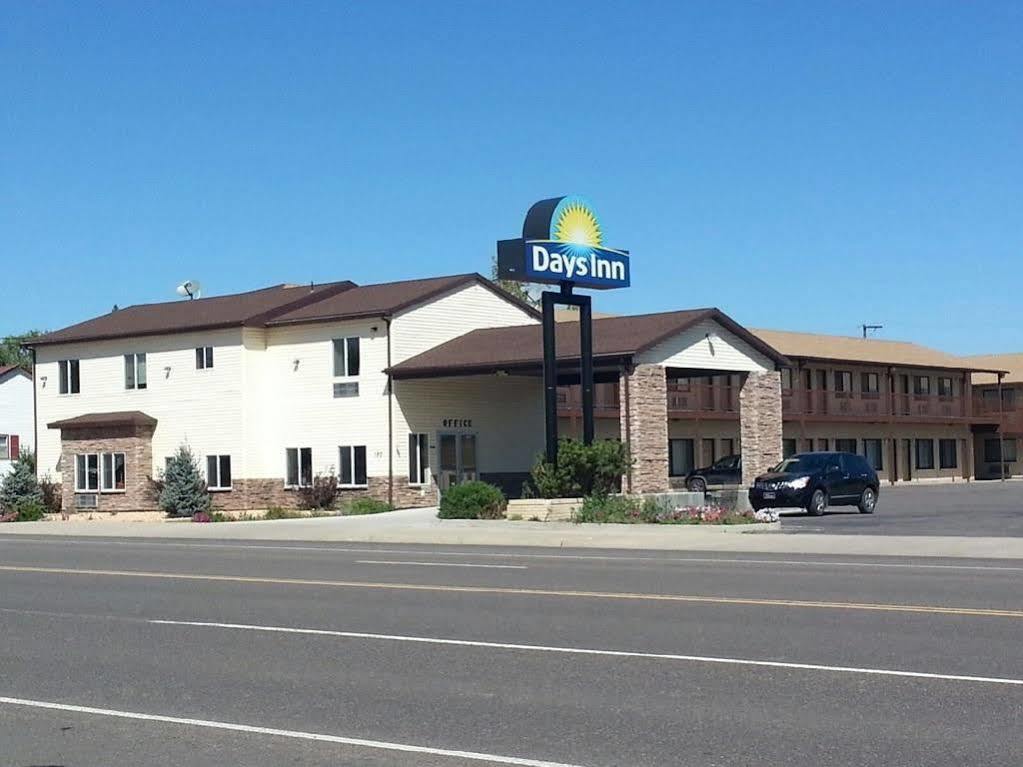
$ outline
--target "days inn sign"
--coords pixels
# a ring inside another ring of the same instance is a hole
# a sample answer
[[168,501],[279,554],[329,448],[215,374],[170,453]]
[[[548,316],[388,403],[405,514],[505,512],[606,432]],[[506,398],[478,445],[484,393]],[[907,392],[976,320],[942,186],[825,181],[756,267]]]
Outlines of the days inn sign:
[[530,208],[524,221],[522,238],[498,241],[498,278],[524,282],[556,284],[595,289],[629,288],[631,276],[628,251],[605,247],[599,219],[591,206],[585,199],[574,195],[539,201]]

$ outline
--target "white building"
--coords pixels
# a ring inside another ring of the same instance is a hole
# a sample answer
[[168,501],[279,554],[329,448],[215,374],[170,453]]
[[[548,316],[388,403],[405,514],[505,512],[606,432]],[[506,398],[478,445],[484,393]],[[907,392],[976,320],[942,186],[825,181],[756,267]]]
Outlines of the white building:
[[31,449],[34,443],[35,436],[33,414],[33,391],[31,375],[21,368],[16,366],[0,367],[0,477],[4,476],[10,469],[12,462],[17,459],[23,449]]

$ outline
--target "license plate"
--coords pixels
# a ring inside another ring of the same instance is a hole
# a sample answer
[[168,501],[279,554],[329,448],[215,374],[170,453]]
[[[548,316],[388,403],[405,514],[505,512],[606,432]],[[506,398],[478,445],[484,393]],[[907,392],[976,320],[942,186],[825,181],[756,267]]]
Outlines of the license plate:
[[776,499],[776,492],[771,491],[767,491],[763,493],[763,498],[766,500],[771,500]]

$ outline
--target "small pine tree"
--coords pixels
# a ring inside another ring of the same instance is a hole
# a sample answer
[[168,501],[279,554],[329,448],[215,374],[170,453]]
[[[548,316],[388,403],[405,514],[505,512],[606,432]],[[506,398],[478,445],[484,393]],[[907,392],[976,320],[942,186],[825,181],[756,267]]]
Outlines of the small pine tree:
[[209,511],[211,502],[206,483],[195,457],[187,445],[182,445],[167,462],[163,478],[163,488],[159,496],[158,502],[161,509],[171,516],[191,516],[197,513]]
[[27,501],[42,502],[42,491],[35,475],[35,457],[31,451],[24,450],[17,461],[12,464],[11,470],[3,479],[0,489],[0,509],[12,510],[21,503]]

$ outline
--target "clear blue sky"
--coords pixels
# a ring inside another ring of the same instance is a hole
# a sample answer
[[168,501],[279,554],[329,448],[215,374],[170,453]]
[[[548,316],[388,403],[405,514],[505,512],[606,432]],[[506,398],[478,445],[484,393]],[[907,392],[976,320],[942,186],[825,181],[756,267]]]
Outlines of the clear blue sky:
[[958,353],[1023,351],[1023,5],[1018,2],[507,2],[325,2],[101,3],[11,2],[0,5],[0,294],[0,336],[34,327],[53,329],[131,303],[171,299],[177,282],[199,277],[210,295],[279,283],[345,279],[367,282],[488,269],[496,239],[517,235],[528,204],[545,197],[576,192],[590,198],[602,216],[607,242],[633,251],[633,289],[597,294],[597,310],[635,313],[715,304],[748,325],[854,335],[862,321],[884,323],[884,337],[914,340]]

